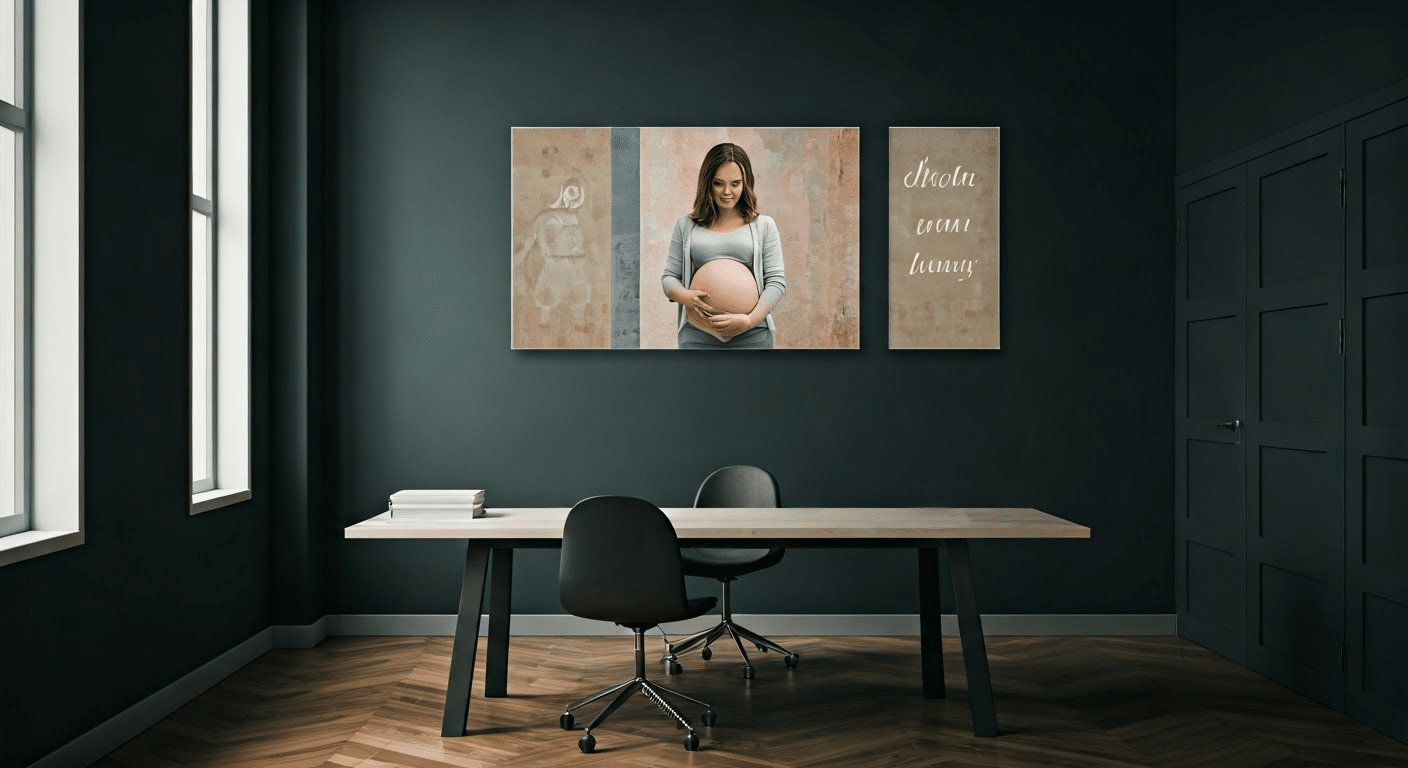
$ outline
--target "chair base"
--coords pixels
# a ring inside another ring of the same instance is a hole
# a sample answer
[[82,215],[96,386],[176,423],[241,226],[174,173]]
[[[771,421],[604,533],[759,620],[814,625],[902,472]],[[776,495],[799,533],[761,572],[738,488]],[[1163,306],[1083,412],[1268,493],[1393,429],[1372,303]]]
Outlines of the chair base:
[[677,642],[666,644],[666,654],[662,659],[669,673],[673,674],[679,671],[678,655],[701,646],[701,656],[706,660],[710,659],[712,652],[710,647],[713,642],[726,634],[731,638],[744,662],[743,677],[748,680],[754,678],[754,670],[743,644],[745,639],[761,651],[771,650],[781,654],[788,669],[797,669],[800,655],[786,649],[773,641],[734,622],[731,613],[731,578],[722,578],[721,622],[716,626],[697,633]]
[[643,630],[636,628],[635,676],[631,679],[600,691],[567,706],[560,718],[560,726],[565,730],[573,730],[576,721],[571,711],[614,694],[615,698],[585,726],[585,733],[578,742],[580,750],[588,753],[594,751],[596,742],[592,732],[633,695],[640,692],[688,733],[683,743],[687,751],[696,751],[699,744],[699,739],[690,721],[676,709],[668,696],[684,700],[704,708],[702,723],[708,728],[716,723],[716,714],[709,704],[653,682],[644,676],[644,643]]
[[800,659],[799,655],[783,647],[771,640],[736,623],[730,618],[726,618],[716,626],[702,631],[675,643],[666,643],[666,654],[662,660],[672,674],[678,671],[678,656],[700,646],[701,657],[708,661],[712,655],[711,645],[716,640],[726,635],[730,637],[744,662],[743,677],[751,680],[755,675],[751,661],[743,646],[746,640],[762,651],[771,650],[783,655],[784,663],[788,669],[796,669]]

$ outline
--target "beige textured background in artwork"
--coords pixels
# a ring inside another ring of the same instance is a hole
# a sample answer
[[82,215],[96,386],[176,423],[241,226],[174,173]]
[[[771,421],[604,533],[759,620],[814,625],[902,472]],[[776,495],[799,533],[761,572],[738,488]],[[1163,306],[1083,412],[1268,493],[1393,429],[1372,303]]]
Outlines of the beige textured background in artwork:
[[641,348],[676,348],[676,305],[665,298],[660,282],[674,222],[692,209],[699,167],[709,148],[728,140],[743,147],[753,164],[760,212],[776,219],[781,237],[787,292],[772,314],[777,328],[775,348],[859,348],[859,130],[855,128],[642,128],[640,132],[641,204]]
[[607,128],[516,128],[512,130],[512,348],[517,349],[610,348],[611,327],[611,130]]
[[889,165],[889,347],[893,349],[994,348],[1000,347],[999,278],[999,128],[890,128]]

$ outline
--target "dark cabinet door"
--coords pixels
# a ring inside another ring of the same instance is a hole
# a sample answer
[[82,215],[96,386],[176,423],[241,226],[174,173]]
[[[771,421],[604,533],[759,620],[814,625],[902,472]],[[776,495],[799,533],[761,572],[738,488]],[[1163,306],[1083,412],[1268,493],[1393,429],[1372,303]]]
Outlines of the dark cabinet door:
[[1347,124],[1347,305],[1346,352],[1347,388],[1346,443],[1349,478],[1347,497],[1347,706],[1350,714],[1400,740],[1408,741],[1408,624],[1408,102],[1399,102]]
[[1345,619],[1344,584],[1344,370],[1342,354],[1344,283],[1344,210],[1341,203],[1344,132],[1342,126],[1311,137],[1247,163],[1247,416],[1243,439],[1246,452],[1246,614],[1248,667],[1336,708],[1344,705],[1343,647]]
[[1240,425],[1245,419],[1245,354],[1244,291],[1246,228],[1244,168],[1239,167],[1184,187],[1176,192],[1179,226],[1176,266],[1175,457],[1175,595],[1179,634],[1239,663],[1245,663],[1245,507],[1243,447],[1240,443]]

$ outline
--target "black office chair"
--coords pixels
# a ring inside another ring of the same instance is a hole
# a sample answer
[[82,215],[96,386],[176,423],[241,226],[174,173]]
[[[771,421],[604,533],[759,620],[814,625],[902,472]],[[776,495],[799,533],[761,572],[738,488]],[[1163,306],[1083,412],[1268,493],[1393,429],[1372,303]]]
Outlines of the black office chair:
[[675,709],[665,694],[705,707],[702,720],[705,727],[715,724],[716,714],[708,704],[646,680],[644,632],[662,622],[681,621],[703,615],[716,605],[715,597],[691,599],[686,594],[677,535],[668,517],[657,507],[645,500],[620,496],[597,496],[580,501],[569,513],[564,524],[560,573],[560,598],[563,608],[575,616],[617,623],[633,630],[635,637],[634,677],[567,706],[559,721],[563,730],[574,728],[573,710],[613,693],[618,696],[588,724],[578,744],[582,752],[593,753],[596,741],[591,732],[638,690],[689,732],[684,743],[686,750],[696,751],[700,741],[689,721]]
[[[788,669],[796,669],[799,655],[736,623],[731,614],[731,582],[739,577],[777,564],[785,554],[784,547],[750,548],[689,547],[681,551],[685,575],[716,578],[722,585],[721,621],[718,625],[674,643],[668,643],[664,660],[671,674],[679,671],[678,656],[702,644],[701,655],[706,661],[712,657],[711,644],[726,634],[732,639],[744,661],[743,678],[754,678],[754,669],[743,646],[745,638],[761,651],[773,650],[781,654]],[[765,470],[755,466],[737,465],[718,469],[707,477],[698,490],[694,507],[781,507],[780,492],[774,477]]]

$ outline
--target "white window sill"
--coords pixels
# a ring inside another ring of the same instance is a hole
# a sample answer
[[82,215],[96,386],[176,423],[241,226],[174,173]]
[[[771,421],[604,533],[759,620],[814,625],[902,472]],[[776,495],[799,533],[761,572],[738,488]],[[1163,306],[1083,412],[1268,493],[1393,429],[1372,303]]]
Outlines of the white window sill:
[[26,531],[6,536],[0,538],[0,566],[18,562],[83,544],[83,532],[75,530],[61,530],[59,531]]
[[217,489],[209,491],[192,494],[190,514],[195,515],[248,500],[252,498],[252,492],[248,489]]

